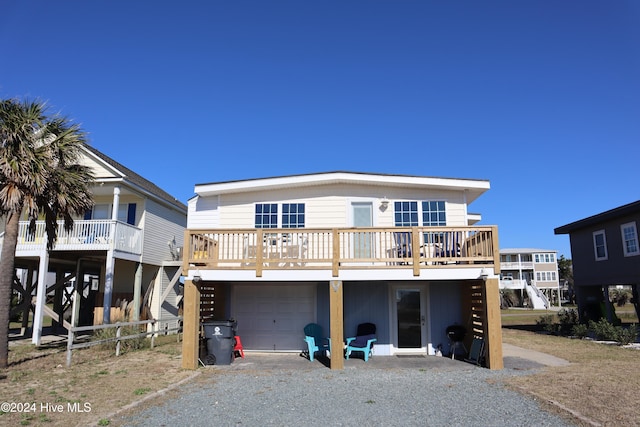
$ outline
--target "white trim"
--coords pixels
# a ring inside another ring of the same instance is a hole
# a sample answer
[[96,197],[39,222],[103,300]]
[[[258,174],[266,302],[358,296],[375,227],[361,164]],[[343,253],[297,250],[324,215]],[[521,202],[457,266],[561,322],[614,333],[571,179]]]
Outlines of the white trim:
[[[593,232],[592,237],[593,235],[593,242],[594,256],[596,261],[603,261],[608,259],[608,253],[605,230],[598,230]],[[597,249],[596,237],[600,235],[602,235],[603,239],[604,249],[604,256],[600,257],[598,256]]]
[[[621,225],[620,227],[622,243],[623,251],[625,257],[634,256],[640,255],[640,247],[638,239],[637,227],[635,220]],[[624,229],[632,226],[636,247],[636,252],[628,252],[627,248]]]
[[[394,284],[389,287],[389,316],[390,340],[391,342],[389,347],[390,355],[399,354],[434,354],[430,333],[431,329],[431,323],[428,309],[430,300],[429,293],[429,287],[423,283],[403,283],[399,284]],[[421,338],[422,346],[418,348],[398,348],[398,332],[397,305],[395,296],[397,291],[402,289],[409,290],[416,290],[420,292],[420,317],[424,316],[425,323],[421,326]]]
[[262,191],[287,188],[335,184],[349,184],[374,185],[390,187],[415,188],[434,188],[446,190],[468,191],[469,196],[469,203],[490,188],[489,181],[481,180],[447,178],[412,176],[356,173],[344,172],[325,173],[254,179],[216,183],[196,184],[194,190],[197,195],[208,196],[230,193],[237,193],[249,191]]

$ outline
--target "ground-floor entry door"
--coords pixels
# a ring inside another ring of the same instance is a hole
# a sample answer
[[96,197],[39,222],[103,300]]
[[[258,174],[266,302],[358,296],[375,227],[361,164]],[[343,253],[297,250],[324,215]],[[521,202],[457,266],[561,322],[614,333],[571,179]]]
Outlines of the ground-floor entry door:
[[398,352],[403,352],[416,351],[421,352],[426,351],[426,344],[427,340],[426,331],[427,324],[426,297],[426,292],[423,286],[409,287],[395,286],[393,290],[394,295],[392,311],[395,325],[395,347]]
[[245,350],[275,351],[299,351],[303,349],[303,328],[307,324],[315,321],[315,284],[299,284],[281,284],[235,285],[232,289],[232,315],[238,322],[237,331],[242,341]]

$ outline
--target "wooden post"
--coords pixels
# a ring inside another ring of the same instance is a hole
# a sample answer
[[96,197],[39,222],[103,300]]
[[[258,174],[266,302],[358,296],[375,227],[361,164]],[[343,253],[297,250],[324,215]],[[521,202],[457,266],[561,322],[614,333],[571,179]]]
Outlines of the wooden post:
[[183,312],[183,334],[182,357],[182,368],[194,370],[198,368],[199,345],[199,335],[200,329],[199,325],[200,303],[200,288],[190,280],[185,280],[184,287]]
[[499,278],[489,278],[484,281],[484,298],[486,329],[485,335],[487,348],[486,354],[487,368],[494,370],[498,370],[503,369],[502,339],[501,326],[500,300],[499,293]]
[[492,245],[494,269],[494,274],[499,275],[501,271],[500,262],[499,244],[498,237],[498,226],[492,226],[492,231],[491,235],[492,237],[492,241],[491,245]]
[[256,242],[256,277],[262,277],[263,263],[264,263],[263,259],[264,247],[263,242],[264,244],[264,237],[262,229],[257,229],[256,236],[257,241]]
[[332,277],[339,277],[340,244],[339,237],[339,233],[337,229],[333,229],[333,249],[332,272]]
[[332,280],[330,283],[330,328],[331,346],[330,369],[335,370],[342,370],[344,367],[344,361],[343,346],[344,340],[343,327],[343,282],[338,280]]
[[413,276],[420,276],[420,253],[419,246],[420,248],[419,240],[418,227],[412,227],[411,238],[411,248],[413,260]]

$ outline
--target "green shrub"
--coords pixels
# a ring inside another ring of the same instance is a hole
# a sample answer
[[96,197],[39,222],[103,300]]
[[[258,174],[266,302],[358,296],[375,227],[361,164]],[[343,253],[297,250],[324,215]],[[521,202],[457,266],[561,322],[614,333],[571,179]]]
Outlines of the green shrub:
[[600,340],[615,341],[622,345],[626,345],[636,341],[638,334],[638,330],[637,325],[634,324],[627,328],[609,323],[606,319],[601,319],[597,322],[591,321],[589,323],[589,328],[595,335],[596,339]]
[[573,309],[564,309],[564,308],[558,311],[559,329],[559,333],[564,336],[567,336],[573,334],[573,327],[579,324],[579,318],[577,310]]
[[572,326],[571,333],[572,335],[582,339],[586,337],[588,335],[589,329],[587,325],[583,324],[576,324]]
[[589,321],[589,330],[593,332],[597,340],[617,341],[617,335],[618,333],[615,326],[607,321],[607,320],[603,318],[596,322],[592,320]]
[[542,315],[539,320],[536,321],[537,326],[543,330],[547,332],[556,334],[558,331],[558,325],[554,323],[554,319],[555,319],[554,315],[551,314],[547,315]]
[[618,327],[615,328],[618,330],[617,340],[621,345],[627,345],[631,343],[635,342],[638,336],[638,328],[636,324],[632,324],[628,328]]

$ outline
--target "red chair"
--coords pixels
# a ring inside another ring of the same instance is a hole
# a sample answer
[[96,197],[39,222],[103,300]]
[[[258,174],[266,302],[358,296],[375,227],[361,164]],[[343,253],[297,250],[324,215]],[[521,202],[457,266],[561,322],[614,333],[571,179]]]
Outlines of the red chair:
[[240,355],[241,358],[244,358],[244,353],[242,344],[241,340],[239,336],[235,336],[234,339],[235,337],[234,354],[235,356]]

